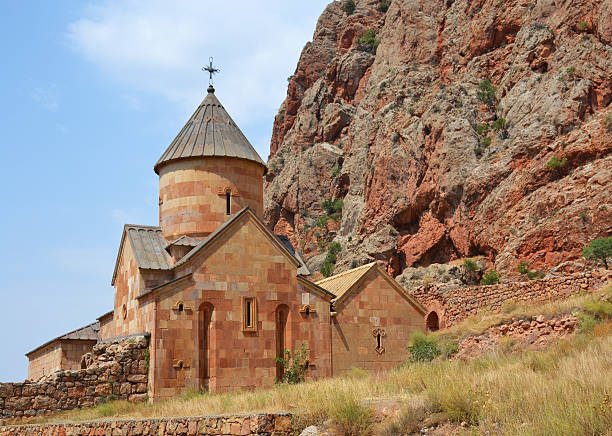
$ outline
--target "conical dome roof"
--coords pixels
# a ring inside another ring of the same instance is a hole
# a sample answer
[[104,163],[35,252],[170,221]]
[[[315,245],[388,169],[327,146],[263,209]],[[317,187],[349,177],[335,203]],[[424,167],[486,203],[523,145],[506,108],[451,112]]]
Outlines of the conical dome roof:
[[231,157],[249,160],[261,164],[265,168],[265,164],[259,155],[215,96],[213,87],[209,86],[207,95],[191,117],[154,166],[155,172],[159,174],[159,170],[164,164],[176,160],[203,157]]

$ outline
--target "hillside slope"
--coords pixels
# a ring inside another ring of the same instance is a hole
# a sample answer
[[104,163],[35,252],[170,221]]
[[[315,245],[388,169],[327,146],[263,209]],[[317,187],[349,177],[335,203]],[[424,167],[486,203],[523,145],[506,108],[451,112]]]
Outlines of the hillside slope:
[[[612,1],[509,0],[443,1],[393,0],[385,12],[380,1],[358,0],[356,12],[347,16],[341,2],[332,2],[321,15],[312,41],[305,46],[294,74],[289,80],[287,96],[275,120],[265,192],[265,220],[277,233],[286,234],[305,254],[310,266],[318,270],[331,240],[341,243],[335,272],[376,259],[384,261],[393,275],[399,275],[405,268],[482,254],[506,275],[516,271],[518,261],[527,261],[535,268],[573,271],[580,267],[582,246],[593,238],[612,234],[612,155]],[[340,202],[322,209],[323,199],[343,199],[342,209]],[[376,40],[355,40],[373,29]]]

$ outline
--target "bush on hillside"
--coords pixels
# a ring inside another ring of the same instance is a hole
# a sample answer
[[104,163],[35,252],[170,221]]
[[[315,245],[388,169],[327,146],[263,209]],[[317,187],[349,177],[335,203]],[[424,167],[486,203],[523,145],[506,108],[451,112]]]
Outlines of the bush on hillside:
[[489,105],[493,105],[496,100],[496,94],[497,88],[493,86],[489,79],[485,79],[480,83],[479,88],[477,92],[477,97],[483,102]]
[[441,352],[437,345],[435,338],[419,331],[417,331],[411,335],[410,341],[411,345],[407,348],[410,353],[410,362],[427,362],[432,361],[435,357],[439,356]]
[[479,270],[480,269],[477,264],[477,263],[470,259],[465,259],[463,263],[467,271],[471,272],[475,272]]
[[345,12],[347,15],[351,15],[355,12],[356,6],[355,1],[353,0],[346,0],[343,7]]
[[390,2],[386,1],[381,1],[377,8],[377,11],[384,13],[386,13],[390,5]]
[[563,157],[564,158],[560,159],[555,155],[547,162],[546,166],[552,171],[556,171],[566,165],[567,161],[567,158]]
[[370,29],[361,37],[356,39],[356,43],[357,43],[360,50],[365,51],[372,53],[375,53],[380,41],[376,39],[376,33],[374,29]]
[[500,283],[499,275],[497,271],[493,270],[489,270],[483,277],[481,280],[481,285],[491,285]]
[[583,255],[586,259],[595,260],[600,260],[603,264],[606,269],[608,269],[608,265],[607,258],[612,256],[612,237],[607,237],[605,238],[599,238],[592,241],[583,249]]

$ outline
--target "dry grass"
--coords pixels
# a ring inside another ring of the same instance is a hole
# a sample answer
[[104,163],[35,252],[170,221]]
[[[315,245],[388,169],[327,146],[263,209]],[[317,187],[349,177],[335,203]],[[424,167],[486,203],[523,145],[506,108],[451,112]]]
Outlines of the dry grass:
[[[183,416],[198,416],[210,414],[287,410],[301,412],[302,423],[323,422],[331,417],[342,430],[351,434],[365,434],[371,431],[371,411],[362,405],[371,403],[373,399],[394,398],[404,404],[397,422],[386,422],[379,432],[385,434],[417,428],[423,416],[438,416],[455,423],[467,422],[478,435],[487,431],[491,434],[552,435],[605,435],[612,426],[612,411],[610,401],[612,388],[612,329],[605,319],[590,333],[581,333],[570,339],[560,340],[545,351],[487,357],[470,361],[440,360],[429,363],[408,364],[388,372],[364,375],[362,371],[354,371],[350,376],[245,392],[221,394],[194,394],[157,404],[132,404],[122,401],[114,401],[95,408],[68,412],[35,420],[41,422],[79,421],[111,417],[128,418]],[[456,327],[454,334],[463,334],[497,323],[505,317],[563,313],[579,309],[592,300],[589,296],[579,296],[566,301],[531,307],[531,311],[517,306],[510,313],[494,315]]]

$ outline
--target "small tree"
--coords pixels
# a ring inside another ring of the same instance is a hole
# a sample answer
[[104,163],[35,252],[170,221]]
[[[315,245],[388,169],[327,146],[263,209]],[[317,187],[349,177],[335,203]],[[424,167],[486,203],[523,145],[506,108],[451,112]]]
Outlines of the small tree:
[[376,33],[374,29],[370,29],[361,37],[356,39],[357,44],[361,50],[370,52],[375,53],[378,46],[380,42],[376,38]]
[[612,237],[606,237],[593,240],[588,245],[584,247],[583,252],[583,256],[587,259],[596,260],[600,260],[603,264],[606,269],[609,269],[607,261],[607,258],[612,256]]
[[354,0],[346,0],[344,3],[344,10],[347,15],[349,15],[353,14],[356,8],[356,5]]
[[481,285],[491,285],[495,284],[500,283],[499,276],[498,272],[494,270],[489,270],[483,277],[481,280]]
[[565,166],[567,162],[567,158],[563,157],[564,158],[560,159],[555,155],[547,162],[546,166],[552,171],[556,171]]
[[308,351],[305,344],[302,344],[300,350],[292,352],[286,348],[284,357],[276,357],[276,362],[280,364],[283,370],[282,377],[278,382],[283,382],[291,384],[297,384],[305,381],[305,374],[309,366],[308,355]]
[[489,105],[493,105],[496,100],[496,94],[497,88],[493,86],[489,79],[485,79],[480,83],[479,87],[479,91],[477,91],[477,97],[483,102]]
[[466,269],[468,271],[471,273],[473,273],[479,270],[477,263],[470,259],[465,259],[464,262],[463,262]]
[[391,2],[385,1],[381,1],[377,8],[377,11],[384,13],[386,13],[389,7],[390,3]]

